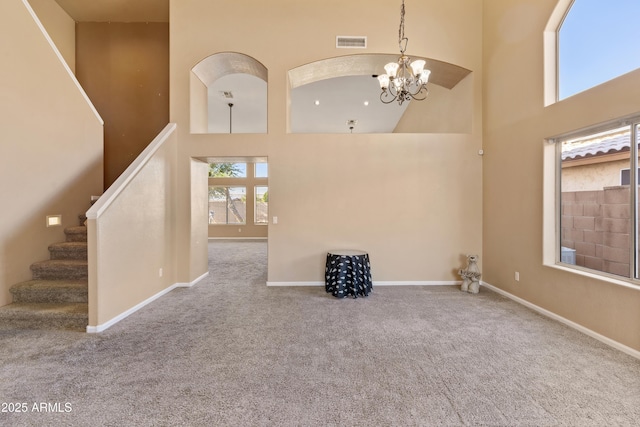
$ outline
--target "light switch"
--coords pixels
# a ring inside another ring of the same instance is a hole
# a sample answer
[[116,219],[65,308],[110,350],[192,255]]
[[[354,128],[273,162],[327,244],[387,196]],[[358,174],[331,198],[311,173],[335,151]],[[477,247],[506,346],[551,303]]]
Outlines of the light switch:
[[277,224],[278,222],[278,218],[277,216],[273,216],[273,224]]

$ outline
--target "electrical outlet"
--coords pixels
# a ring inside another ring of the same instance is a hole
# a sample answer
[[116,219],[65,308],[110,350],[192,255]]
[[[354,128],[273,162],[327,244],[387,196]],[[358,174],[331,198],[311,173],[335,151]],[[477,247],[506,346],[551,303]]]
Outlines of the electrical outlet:
[[519,272],[516,271],[515,274],[515,279],[516,281],[520,281],[520,276]]
[[163,275],[163,268],[159,268],[159,277],[162,277]]

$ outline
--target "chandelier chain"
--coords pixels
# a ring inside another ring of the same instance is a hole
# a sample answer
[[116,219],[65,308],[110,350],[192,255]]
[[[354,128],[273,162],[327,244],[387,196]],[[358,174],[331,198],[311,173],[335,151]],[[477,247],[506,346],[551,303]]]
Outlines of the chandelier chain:
[[405,18],[405,9],[404,0],[402,1],[401,10],[400,22],[399,33],[399,37],[398,41],[401,54],[402,54],[406,51],[408,40],[405,36],[404,30]]

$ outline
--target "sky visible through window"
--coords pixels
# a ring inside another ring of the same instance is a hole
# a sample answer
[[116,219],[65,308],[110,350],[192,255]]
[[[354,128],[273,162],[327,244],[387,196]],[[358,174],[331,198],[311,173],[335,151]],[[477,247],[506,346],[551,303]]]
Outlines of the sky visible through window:
[[559,99],[563,99],[602,83],[640,67],[640,0],[575,0],[559,32]]
[[255,177],[261,178],[265,178],[268,177],[268,164],[265,162],[257,162],[255,165]]

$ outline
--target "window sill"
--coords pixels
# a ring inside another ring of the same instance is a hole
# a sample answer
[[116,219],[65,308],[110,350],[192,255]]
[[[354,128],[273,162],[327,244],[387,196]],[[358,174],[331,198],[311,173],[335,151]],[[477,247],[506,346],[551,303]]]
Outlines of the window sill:
[[545,263],[544,266],[567,272],[577,274],[581,276],[596,280],[602,281],[635,290],[640,291],[640,281],[624,278],[619,278],[616,276],[610,275],[601,272],[595,273],[591,270],[585,269],[581,267],[568,264],[564,264],[560,263],[552,264]]

